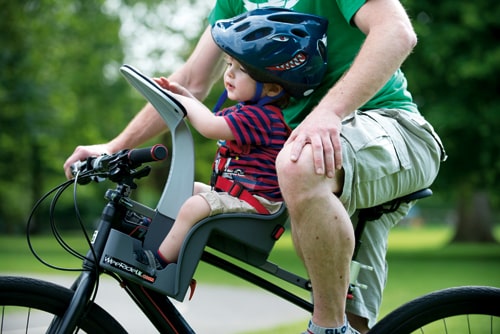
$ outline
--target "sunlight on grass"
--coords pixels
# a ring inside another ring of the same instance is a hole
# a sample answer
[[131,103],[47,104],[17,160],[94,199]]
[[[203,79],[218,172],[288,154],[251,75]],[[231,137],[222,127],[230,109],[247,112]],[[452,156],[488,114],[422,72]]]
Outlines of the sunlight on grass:
[[417,250],[428,249],[428,250],[440,248],[447,244],[453,236],[453,231],[451,228],[443,227],[434,227],[429,228],[419,227],[396,226],[389,234],[389,249],[394,251],[409,252]]

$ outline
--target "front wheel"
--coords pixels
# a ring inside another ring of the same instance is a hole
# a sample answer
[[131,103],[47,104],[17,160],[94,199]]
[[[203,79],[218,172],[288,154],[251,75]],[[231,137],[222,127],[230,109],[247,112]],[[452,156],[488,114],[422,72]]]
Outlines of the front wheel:
[[[61,317],[68,307],[73,295],[73,291],[55,284],[31,278],[21,277],[4,276],[0,278],[0,333],[44,333],[54,317],[55,316]],[[81,330],[86,333],[113,334],[126,332],[120,324],[97,304],[92,303],[88,308],[86,315],[80,319],[78,325]]]
[[466,286],[446,289],[430,293],[407,303],[389,314],[374,326],[368,333],[373,334],[407,334],[416,332],[421,333],[469,333],[473,334],[500,333],[500,289],[494,287],[472,286]]

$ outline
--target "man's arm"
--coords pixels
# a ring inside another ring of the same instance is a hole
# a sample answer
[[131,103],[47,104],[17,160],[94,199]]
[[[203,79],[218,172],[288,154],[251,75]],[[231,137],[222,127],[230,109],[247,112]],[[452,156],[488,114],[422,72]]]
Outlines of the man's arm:
[[[195,49],[184,65],[170,76],[171,80],[177,82],[188,89],[193,95],[200,99],[204,99],[210,90],[214,82],[221,76],[224,63],[221,51],[213,41],[210,32],[210,27],[207,28],[200,39]],[[83,160],[90,156],[99,155],[103,153],[113,153],[125,148],[131,148],[136,147],[165,131],[166,131],[166,126],[161,117],[156,111],[152,105],[148,103],[132,120],[120,134],[109,142],[105,144],[86,146],[78,146],[70,157],[63,163],[67,178],[71,178],[70,169],[71,164],[79,160]]]
[[350,69],[346,73],[324,98],[321,104],[335,106],[334,112],[341,118],[346,116],[366,103],[382,88],[411,52],[416,44],[417,39],[410,21],[405,11],[398,0],[368,0],[354,16],[354,23],[367,37],[359,53]]
[[294,161],[298,159],[303,146],[310,143],[313,149],[315,171],[319,174],[325,174],[329,177],[333,177],[336,169],[340,169],[342,165],[340,140],[341,120],[346,116],[363,105],[377,93],[401,65],[416,44],[416,36],[406,12],[398,0],[368,0],[358,11],[354,17],[354,24],[366,34],[366,39],[359,53],[350,68],[339,81],[335,84],[314,109],[293,132],[288,142],[293,144],[290,158]]

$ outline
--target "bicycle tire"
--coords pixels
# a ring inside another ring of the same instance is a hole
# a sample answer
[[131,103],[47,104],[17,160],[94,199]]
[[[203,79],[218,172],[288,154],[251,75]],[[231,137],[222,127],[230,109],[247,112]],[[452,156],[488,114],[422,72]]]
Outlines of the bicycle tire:
[[490,321],[493,325],[493,318],[500,316],[500,288],[481,286],[464,286],[460,287],[449,288],[433,292],[420,297],[405,304],[390,313],[374,326],[369,332],[369,334],[408,334],[417,330],[422,333],[426,333],[422,328],[431,323],[456,316],[467,315],[483,315],[492,317]]
[[[33,310],[38,310],[56,316],[62,316],[67,309],[73,295],[73,291],[50,282],[26,277],[5,276],[0,278],[0,333],[8,322],[6,318],[15,315],[9,312],[9,307],[16,307],[27,308],[28,318]],[[121,325],[108,313],[97,304],[93,303],[89,306],[87,314],[80,319],[78,325],[81,330],[87,333],[106,334],[127,333]],[[48,326],[53,317],[50,317],[47,324],[42,325]],[[31,333],[27,327],[22,332]],[[31,322],[29,318],[22,324]],[[40,323],[35,326],[40,327]],[[39,332],[39,328],[35,331]]]

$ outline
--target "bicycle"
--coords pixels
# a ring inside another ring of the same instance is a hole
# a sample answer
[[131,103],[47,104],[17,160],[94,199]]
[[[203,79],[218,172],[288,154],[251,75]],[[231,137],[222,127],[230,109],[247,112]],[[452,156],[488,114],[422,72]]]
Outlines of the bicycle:
[[[76,186],[106,179],[117,184],[114,189],[108,189],[104,195],[107,201],[92,239],[88,238],[89,250],[82,258],[82,272],[69,289],[50,282],[24,277],[0,277],[0,333],[4,333],[4,325],[10,314],[9,305],[27,308],[26,328],[22,332],[29,333],[29,317],[32,310],[40,310],[51,315],[44,331],[48,333],[69,333],[81,331],[88,333],[126,333],[125,329],[109,313],[94,302],[100,275],[108,274],[117,280],[160,333],[195,333],[170,299],[182,301],[190,288],[194,288],[193,274],[200,261],[213,265],[262,288],[309,312],[314,309],[311,302],[244,268],[232,258],[309,292],[312,288],[309,280],[268,261],[269,254],[275,243],[284,232],[288,215],[285,207],[271,215],[245,214],[222,214],[204,219],[193,228],[184,241],[177,264],[171,264],[162,270],[152,272],[134,258],[134,249],[141,248],[156,249],[170,228],[181,205],[191,195],[194,171],[193,160],[193,142],[189,128],[184,120],[186,113],[183,106],[151,80],[132,67],[125,64],[120,70],[130,84],[152,103],[168,125],[172,139],[172,157],[169,174],[163,192],[155,210],[129,198],[136,186],[135,180],[148,175],[151,168],[142,164],[167,158],[167,148],[161,145],[140,149],[124,150],[115,154],[96,157],[74,166],[75,179],[65,182],[51,191],[36,204],[34,210],[50,194],[55,193],[50,215],[62,192],[72,185]],[[475,286],[445,289],[426,295],[404,305],[387,315],[369,333],[410,333],[437,320],[445,320],[451,316],[475,314],[485,315],[491,333],[499,325],[500,288]],[[413,201],[432,195],[431,189],[425,189],[372,208],[361,210],[355,230],[356,240],[355,255],[359,249],[361,234],[366,223],[398,208],[401,203]],[[367,288],[356,279],[359,271],[372,269],[352,259],[349,298],[352,288]],[[60,238],[57,229],[53,229],[55,236],[65,249],[74,254],[73,250]],[[228,256],[220,257],[211,248]]]

